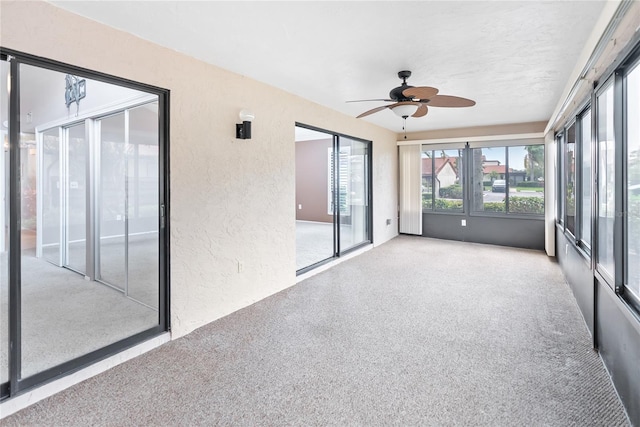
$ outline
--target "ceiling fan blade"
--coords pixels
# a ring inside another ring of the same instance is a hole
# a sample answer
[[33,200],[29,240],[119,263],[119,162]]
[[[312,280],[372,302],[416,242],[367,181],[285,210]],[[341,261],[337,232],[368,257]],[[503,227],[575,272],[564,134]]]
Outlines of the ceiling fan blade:
[[[375,113],[383,110],[389,107],[390,106],[386,105],[384,106],[378,107],[367,111],[357,116],[356,118],[361,118]],[[396,104],[391,104],[394,105]]]
[[[473,106],[477,103],[472,100],[460,97],[443,95],[436,95],[428,100],[428,105],[434,107],[468,107]],[[427,102],[426,98],[423,102]]]
[[438,94],[439,90],[437,88],[431,87],[421,86],[423,87],[414,87],[408,88],[402,91],[403,95],[410,98],[425,99],[430,99]]
[[428,112],[428,109],[427,105],[423,104],[422,103],[418,109],[417,109],[416,113],[415,113],[411,116],[415,118],[426,116]]
[[356,100],[346,101],[347,103],[362,102],[376,101],[381,102],[379,101],[390,102],[394,102],[393,100],[389,99],[367,99],[363,100]]

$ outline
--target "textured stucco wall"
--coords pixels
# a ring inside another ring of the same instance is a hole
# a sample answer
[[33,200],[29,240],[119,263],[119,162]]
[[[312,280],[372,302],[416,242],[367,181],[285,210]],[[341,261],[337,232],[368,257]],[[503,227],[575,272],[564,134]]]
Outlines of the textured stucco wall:
[[[381,244],[397,235],[397,159],[396,134],[305,100],[298,97],[75,15],[43,2],[2,2],[0,6],[0,46],[5,47],[168,89],[171,93],[171,165],[171,319],[174,338],[290,286],[295,283],[295,158],[294,127],[296,121],[373,141],[374,244]],[[238,111],[249,107],[255,114],[252,139],[243,141],[234,139]],[[238,274],[237,261],[243,262],[243,272]],[[393,219],[391,226],[385,223],[387,218]]]

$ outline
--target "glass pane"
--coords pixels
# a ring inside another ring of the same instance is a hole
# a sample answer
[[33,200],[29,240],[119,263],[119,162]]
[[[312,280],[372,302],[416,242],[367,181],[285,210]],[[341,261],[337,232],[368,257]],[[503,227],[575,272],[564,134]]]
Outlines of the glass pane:
[[87,199],[86,176],[88,157],[88,147],[85,138],[85,125],[83,123],[68,128],[68,169],[67,188],[68,206],[66,218],[67,246],[67,259],[66,266],[84,274],[86,270],[86,233]]
[[[450,211],[463,212],[463,204],[463,149],[458,150],[446,150],[434,151],[434,157],[433,168],[431,173],[435,194],[435,209],[439,211]],[[423,180],[425,175],[423,172]]]
[[296,127],[295,131],[296,139],[295,145],[296,165],[296,271],[334,256],[333,183],[334,168],[333,161],[333,136],[329,134]]
[[598,234],[598,250],[597,261],[602,270],[614,279],[614,248],[615,194],[615,151],[613,109],[613,86],[610,85],[597,99],[597,122],[598,160],[599,164],[598,175],[598,195],[599,199],[598,206],[597,228]]
[[568,128],[566,133],[565,152],[564,166],[565,174],[565,201],[566,223],[566,229],[570,232],[575,235],[575,217],[576,213],[575,192],[576,170],[575,155],[575,144],[576,138],[575,123]]
[[529,214],[544,215],[544,145],[530,145],[526,146],[508,146],[509,164],[509,213],[514,214]]
[[369,241],[368,230],[368,185],[367,181],[368,171],[368,144],[340,136],[339,143],[340,148],[339,165],[340,173],[339,177],[340,199],[340,250],[344,251],[356,245]]
[[[95,259],[97,245],[87,245],[87,241],[100,241],[87,235],[87,228],[111,232],[104,236],[120,242],[119,249],[111,252],[101,247],[101,260],[106,265],[116,265],[123,271],[124,250],[122,228],[110,229],[106,220],[122,224],[124,200],[115,201],[114,193],[120,196],[126,170],[123,166],[123,112],[103,120],[108,122],[101,130],[98,121],[90,117],[100,132],[88,134],[95,139],[86,140],[84,124],[77,124],[76,114],[101,109],[141,96],[141,92],[91,80],[85,80],[86,97],[67,106],[61,101],[66,83],[84,80],[62,73],[22,64],[20,81],[21,107],[21,162],[22,176],[21,199],[22,212],[21,295],[21,377],[25,378],[59,365],[158,325],[159,319],[157,307],[150,307],[126,296],[124,292],[85,277],[73,270],[85,270],[88,278],[96,277],[92,261],[88,266],[86,261]],[[92,148],[102,159],[96,166],[93,178],[87,180],[87,157]],[[109,203],[96,203],[96,214],[91,217],[87,194],[96,194],[96,202],[102,202],[100,191],[106,187]],[[56,121],[60,126],[37,134],[38,126]],[[86,223],[97,220],[98,216],[105,217],[105,223]],[[118,127],[114,122],[110,127],[108,119],[120,118]],[[101,147],[97,136],[101,136],[108,141]],[[101,169],[108,172],[104,179],[97,175]],[[116,274],[106,268],[116,283]],[[107,256],[117,257],[116,261],[106,260]],[[158,265],[156,257],[151,270]],[[115,218],[119,213],[121,217],[119,222]]]
[[[57,265],[61,265],[61,205],[62,189],[60,180],[61,168],[60,155],[61,149],[60,132],[59,127],[45,131],[42,135],[42,223],[41,244],[42,256],[49,261]],[[23,239],[30,233],[35,237],[36,216],[35,211],[35,184],[31,189],[23,183],[22,190],[22,231]],[[21,149],[21,154],[27,154],[27,158],[21,158],[21,165],[28,165],[28,153]],[[35,157],[33,163],[30,167],[35,167]],[[22,134],[21,139],[28,136]]]
[[125,116],[123,112],[106,118],[99,121],[100,133],[100,187],[98,200],[99,224],[99,272],[98,279],[124,290],[126,286],[126,255],[125,251],[127,184],[126,178],[128,157],[127,153],[128,147],[125,141]]
[[423,212],[433,210],[433,176],[432,172],[433,168],[433,151],[422,151],[422,204]]
[[[3,228],[0,232],[0,383],[6,383],[9,379],[8,367],[9,319],[9,315],[8,260],[8,230],[9,210],[8,189],[9,178],[8,155],[8,149],[9,143],[7,127],[0,126],[0,140],[2,144],[2,148],[0,151],[0,196],[3,201],[3,207],[0,211],[0,224]],[[8,118],[9,97],[7,84],[8,80],[9,66],[8,62],[4,61],[0,61],[0,123],[8,122]]]
[[636,298],[640,298],[640,66],[636,65],[635,69],[629,73],[626,79],[627,103],[626,107],[627,115],[626,125],[627,131],[627,193],[627,267],[627,278],[626,282],[627,288]]
[[565,202],[565,184],[564,161],[565,155],[564,144],[563,146],[564,137],[562,133],[559,133],[556,137],[557,156],[556,167],[557,187],[556,186],[557,192],[557,220],[560,224],[564,224]]
[[129,140],[130,150],[128,180],[128,296],[157,309],[159,302],[158,288],[159,274],[159,163],[158,106],[157,102],[129,110]]
[[506,209],[505,201],[508,188],[506,180],[505,147],[495,147],[491,148],[478,148],[472,149],[472,197],[473,205],[472,210],[478,212],[483,212],[504,213]]
[[580,122],[581,130],[581,142],[580,140],[582,160],[581,166],[581,228],[580,237],[583,243],[589,248],[591,244],[591,199],[592,187],[591,183],[592,179],[591,174],[592,169],[591,164],[591,110],[588,110],[582,117]]

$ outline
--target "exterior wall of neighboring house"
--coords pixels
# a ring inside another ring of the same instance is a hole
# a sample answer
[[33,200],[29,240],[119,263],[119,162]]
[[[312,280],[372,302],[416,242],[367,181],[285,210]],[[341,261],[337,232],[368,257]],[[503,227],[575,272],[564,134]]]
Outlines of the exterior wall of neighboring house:
[[440,189],[450,186],[455,184],[458,179],[458,174],[455,168],[455,158],[445,157],[437,157],[432,160],[431,158],[422,158],[422,173],[423,183],[427,182],[431,182],[432,170],[435,166],[435,172],[434,189],[436,197],[439,197]]
[[437,179],[440,188],[444,188],[455,184],[457,180],[457,175],[456,171],[451,163],[447,161],[440,169],[437,174]]
[[296,220],[333,223],[333,215],[328,214],[328,182],[329,178],[328,157],[328,151],[333,145],[332,138],[322,140],[297,141],[295,145],[296,165],[296,190]]
[[[373,141],[373,240],[377,246],[397,236],[397,189],[398,183],[396,133],[329,109],[291,94],[60,9],[47,2],[18,2],[2,1],[0,34],[3,47],[170,90],[170,193],[171,260],[170,311],[172,339],[182,336],[197,328],[295,284],[295,122]],[[242,108],[250,108],[255,115],[252,140],[235,139],[235,125]],[[243,261],[243,273],[238,275],[238,259]]]

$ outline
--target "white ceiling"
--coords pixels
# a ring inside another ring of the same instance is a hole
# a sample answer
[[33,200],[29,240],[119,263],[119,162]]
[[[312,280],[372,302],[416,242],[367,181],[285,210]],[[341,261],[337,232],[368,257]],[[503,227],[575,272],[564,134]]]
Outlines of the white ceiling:
[[[52,1],[55,5],[221,67],[266,83],[352,116],[385,103],[380,102],[346,103],[347,100],[387,98],[390,90],[400,84],[397,72],[406,68],[414,73],[408,83],[414,86],[435,86],[444,94],[474,99],[478,105],[468,108],[430,108],[428,116],[407,120],[407,132],[473,126],[549,120],[586,41],[604,6],[602,1],[555,1],[374,1],[277,2],[165,1]],[[388,109],[363,119],[401,133],[402,121]]]

